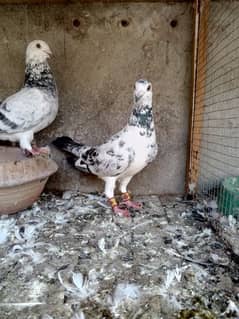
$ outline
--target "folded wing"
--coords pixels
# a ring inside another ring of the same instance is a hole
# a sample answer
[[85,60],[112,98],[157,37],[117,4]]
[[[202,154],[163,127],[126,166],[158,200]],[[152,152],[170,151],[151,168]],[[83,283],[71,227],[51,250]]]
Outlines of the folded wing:
[[6,99],[0,106],[0,131],[5,133],[10,134],[32,130],[34,131],[34,127],[45,124],[43,123],[48,120],[48,116],[50,116],[51,112],[51,104],[49,100],[51,97],[43,92],[36,88],[23,88],[23,89]]

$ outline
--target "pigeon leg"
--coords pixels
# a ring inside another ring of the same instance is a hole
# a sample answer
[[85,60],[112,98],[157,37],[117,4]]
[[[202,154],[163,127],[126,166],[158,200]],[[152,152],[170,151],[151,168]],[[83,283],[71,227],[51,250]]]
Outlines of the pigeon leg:
[[26,156],[28,156],[32,155],[32,148],[31,143],[33,139],[33,133],[32,131],[28,131],[28,132],[21,133],[19,141],[20,147],[23,151]]
[[30,149],[24,149],[24,153],[27,157],[31,156],[42,155],[49,155],[50,152],[48,147],[36,148],[38,147],[33,147],[29,150]]
[[29,131],[22,133],[20,137],[20,145],[21,149],[23,149],[26,156],[35,155],[45,154],[49,155],[50,151],[48,147],[44,147],[40,148],[31,145],[33,138],[33,133],[32,131]]
[[116,180],[116,178],[112,177],[108,177],[104,179],[105,181],[105,194],[108,199],[108,201],[111,206],[114,213],[121,216],[129,217],[130,215],[129,211],[125,208],[120,208],[115,198],[114,197],[114,191]]
[[131,177],[127,177],[121,180],[120,181],[120,190],[122,194],[121,199],[122,197],[122,201],[120,202],[120,206],[126,206],[128,208],[133,208],[138,209],[142,208],[142,204],[141,203],[132,201],[129,192],[127,192],[127,186],[131,179],[132,179],[132,175]]

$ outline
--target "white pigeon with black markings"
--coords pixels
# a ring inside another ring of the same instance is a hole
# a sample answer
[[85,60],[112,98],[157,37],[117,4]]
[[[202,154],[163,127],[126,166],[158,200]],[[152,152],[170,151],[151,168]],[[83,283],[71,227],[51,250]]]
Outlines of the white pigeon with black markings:
[[[81,144],[65,136],[57,138],[53,143],[58,148],[74,155],[71,161],[75,167],[82,171],[96,175],[100,178],[105,181],[105,194],[109,201],[114,212],[123,215],[129,215],[128,207],[140,208],[140,204],[131,201],[130,195],[127,191],[127,186],[133,176],[140,172],[146,166],[155,159],[158,149],[156,141],[156,135],[153,117],[152,102],[152,84],[146,80],[139,80],[135,83],[134,96],[134,103],[133,110],[127,124],[123,129],[113,136],[105,143],[94,147]],[[114,191],[117,180],[119,183],[119,188],[122,194],[122,201],[119,206],[114,197]]]
[[54,78],[47,60],[52,53],[47,43],[40,40],[35,40],[30,42],[26,50],[26,58],[25,79],[23,88],[3,101],[0,106],[0,140],[4,140],[14,142],[19,142],[21,148],[25,151],[34,155],[46,152],[44,148],[40,149],[31,145],[34,137],[34,133],[38,132],[51,124],[54,120],[58,111],[58,94],[56,84]]

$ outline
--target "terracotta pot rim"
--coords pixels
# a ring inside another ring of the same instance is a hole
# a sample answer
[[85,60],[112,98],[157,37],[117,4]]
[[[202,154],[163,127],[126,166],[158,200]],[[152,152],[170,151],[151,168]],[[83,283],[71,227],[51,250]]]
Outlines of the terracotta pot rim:
[[55,174],[53,173],[55,172],[49,174],[49,175],[44,177],[44,176],[41,178],[37,177],[33,179],[26,180],[20,183],[16,183],[10,184],[9,183],[3,184],[0,185],[0,193],[2,189],[11,188],[22,185],[25,185],[36,181],[39,180],[39,181],[48,179],[52,174]]
[[[0,190],[3,188],[10,188],[16,186],[23,185],[31,182],[48,178],[57,171],[58,167],[55,161],[47,157],[40,156],[28,158],[24,158],[19,157],[19,152],[20,152],[19,148],[7,147],[2,147],[1,145],[0,150],[9,151],[12,153],[9,156],[10,160],[6,160],[6,162],[0,162]],[[14,152],[16,152],[16,160],[14,160]]]

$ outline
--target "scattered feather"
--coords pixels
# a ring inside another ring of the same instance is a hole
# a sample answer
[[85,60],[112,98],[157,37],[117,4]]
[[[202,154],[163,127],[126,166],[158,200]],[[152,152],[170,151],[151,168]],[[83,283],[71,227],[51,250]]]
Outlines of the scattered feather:
[[42,255],[41,253],[37,252],[35,252],[31,249],[22,253],[25,255],[31,257],[33,263],[35,264],[39,264],[44,262],[45,260],[45,259]]
[[[63,287],[70,293],[77,296],[80,300],[86,299],[87,298],[97,292],[97,282],[94,281],[88,278],[79,272],[78,273],[72,272],[71,273],[71,277],[70,274],[65,272],[66,271],[59,271],[58,274],[58,278]],[[70,280],[71,278],[72,283],[71,285]]]
[[55,319],[53,317],[47,314],[46,314],[42,316],[41,319]]
[[133,300],[133,302],[140,299],[141,295],[140,288],[139,286],[135,284],[125,283],[121,283],[117,285],[113,294],[113,297],[109,299],[109,300],[112,305],[112,309],[116,309],[117,308],[121,305],[125,303],[132,302]]
[[[169,318],[173,318],[173,313],[192,306],[192,290],[196,296],[204,296],[206,304],[209,293],[213,312],[218,313],[218,318],[230,317],[229,311],[237,313],[231,305],[222,313],[221,306],[228,299],[234,300],[233,289],[220,290],[222,286],[221,278],[234,287],[234,282],[227,279],[237,275],[237,271],[233,272],[234,266],[230,264],[230,272],[224,267],[217,267],[215,274],[211,271],[214,266],[210,260],[205,263],[205,257],[211,257],[217,264],[227,257],[223,245],[214,245],[217,240],[209,228],[200,232],[198,228],[188,223],[188,219],[181,218],[181,212],[187,212],[190,219],[192,208],[183,203],[176,203],[175,207],[166,201],[164,206],[154,197],[145,198],[146,210],[140,214],[136,214],[132,221],[116,220],[109,218],[109,214],[96,204],[96,200],[100,200],[99,196],[82,196],[72,192],[70,196],[74,203],[69,214],[66,209],[67,201],[51,195],[44,195],[39,202],[13,219],[8,217],[0,219],[0,224],[8,222],[12,219],[13,223],[8,229],[5,241],[0,247],[1,253],[1,287],[7,287],[1,299],[2,304],[11,309],[11,316],[15,318],[18,309],[30,308],[38,305],[55,304],[59,305],[59,310],[68,309],[70,312],[66,316],[72,319],[101,318],[111,313],[113,318],[136,318],[135,314],[143,318],[156,318],[166,313]],[[135,281],[132,287],[121,293],[128,280]],[[45,319],[56,319],[57,314],[49,313]],[[223,225],[230,230],[227,216]],[[77,305],[70,310],[67,305]],[[11,303],[13,295],[15,302]]]
[[99,249],[104,253],[102,254],[106,254],[105,243],[105,238],[104,237],[102,238],[98,241],[98,245]]
[[100,201],[98,199],[97,203],[98,205],[106,209],[109,209],[111,207],[105,203],[106,202]]
[[70,218],[70,214],[64,214],[66,213],[61,214],[60,213],[56,214],[56,215],[54,219],[55,224],[64,224],[68,222]]
[[225,315],[230,315],[237,316],[238,318],[239,314],[239,308],[235,303],[234,301],[230,300],[228,301],[228,305],[224,313],[222,314]]
[[5,243],[8,239],[8,238],[13,230],[15,225],[15,220],[13,219],[1,219],[0,222],[0,245]]
[[178,269],[178,264],[175,269],[171,270],[169,268],[166,272],[166,276],[165,280],[161,289],[160,288],[161,295],[165,296],[167,294],[170,287],[176,284],[177,281],[179,283],[181,280],[183,271],[188,267],[186,266],[179,268]]
[[205,228],[202,232],[198,233],[194,236],[194,239],[197,239],[195,240],[207,237],[211,237],[212,233],[212,230],[209,228]]
[[29,283],[29,298],[34,302],[38,302],[40,297],[42,297],[47,293],[48,289],[47,285],[45,283],[41,282],[38,280],[34,280],[34,281]]
[[80,313],[75,313],[71,319],[85,319],[85,315],[84,315],[83,311],[78,312]]
[[37,235],[38,235],[37,230],[39,229],[39,225],[24,225],[20,226],[21,227],[16,226],[15,231],[15,237],[20,241],[29,241],[34,240]]
[[80,272],[76,273],[73,272],[72,275],[72,280],[75,285],[77,288],[77,294],[80,298],[81,299],[85,299],[93,294],[94,294],[95,291],[91,284],[93,282],[90,282],[88,278],[83,276]]
[[45,260],[41,253],[37,252],[30,248],[19,245],[14,245],[12,248],[12,249],[8,254],[9,257],[13,259],[18,259],[23,256],[27,256],[31,257],[33,263],[38,264],[43,263]]
[[236,222],[236,220],[231,214],[230,216],[229,214],[228,219],[229,226],[234,233],[236,229],[237,220]]
[[76,290],[74,286],[67,281],[68,280],[64,278],[64,271],[59,271],[57,274],[59,280],[61,284],[65,289],[66,290],[71,293],[75,293]]

